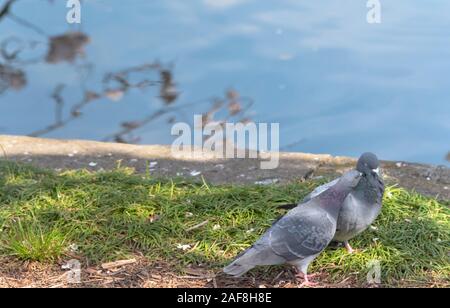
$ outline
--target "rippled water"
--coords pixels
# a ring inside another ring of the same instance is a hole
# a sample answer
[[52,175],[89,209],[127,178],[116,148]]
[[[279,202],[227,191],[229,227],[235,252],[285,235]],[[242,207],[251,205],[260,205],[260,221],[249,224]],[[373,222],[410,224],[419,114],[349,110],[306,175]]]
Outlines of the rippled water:
[[[0,98],[0,133],[27,134],[52,122],[54,115],[54,102],[49,98],[55,85],[62,82],[67,85],[64,93],[66,101],[77,101],[83,81],[85,88],[98,88],[104,73],[158,60],[164,63],[172,63],[174,78],[181,93],[177,105],[213,96],[222,96],[226,89],[232,88],[255,101],[248,115],[255,121],[280,123],[281,144],[285,150],[358,156],[363,151],[374,151],[385,159],[414,161],[445,164],[444,158],[450,147],[450,17],[450,2],[443,0],[424,1],[416,0],[382,1],[382,24],[367,24],[366,1],[338,1],[174,0],[112,0],[84,1],[81,28],[65,23],[65,0],[59,0],[50,5],[47,1],[19,0],[12,8],[14,14],[40,27],[47,35],[42,35],[8,18],[0,21],[0,40],[13,36],[40,42],[33,51],[22,54],[30,59],[43,53],[48,36],[58,35],[70,30],[81,30],[92,38],[83,61],[95,64],[87,79],[71,64],[30,63],[23,68],[27,75],[27,86],[20,91],[7,91]],[[117,129],[121,122],[136,119],[163,106],[156,90],[133,91],[119,102],[103,99],[87,107],[83,117],[56,131],[49,133],[48,137],[101,139]],[[173,139],[165,116],[138,131],[143,143],[170,143]],[[181,111],[176,120],[192,121],[192,113],[202,111],[201,105]]]

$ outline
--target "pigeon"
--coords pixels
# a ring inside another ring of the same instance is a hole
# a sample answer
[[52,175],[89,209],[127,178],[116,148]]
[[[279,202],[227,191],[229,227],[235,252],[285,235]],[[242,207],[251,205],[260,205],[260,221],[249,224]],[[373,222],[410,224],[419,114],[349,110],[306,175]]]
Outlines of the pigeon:
[[256,266],[269,265],[289,264],[294,265],[297,270],[296,278],[303,278],[303,285],[310,285],[307,273],[308,266],[328,245],[335,235],[338,216],[344,200],[350,192],[360,181],[361,173],[353,170],[343,175],[336,184],[319,195],[310,199],[305,203],[299,205],[278,220],[249,248],[236,257],[234,261],[223,269],[224,273],[237,277],[241,276]]
[[[381,211],[384,192],[384,185],[380,171],[380,164],[376,155],[372,153],[365,153],[358,159],[356,170],[362,173],[362,177],[358,184],[350,193],[344,201],[338,219],[336,233],[333,240],[337,242],[343,242],[348,252],[353,254],[354,250],[348,241],[368,228],[375,220]],[[304,198],[302,202],[306,202],[320,195],[338,183],[339,178],[333,181],[318,187],[312,192]],[[279,207],[287,209],[293,208],[293,205],[286,205]]]

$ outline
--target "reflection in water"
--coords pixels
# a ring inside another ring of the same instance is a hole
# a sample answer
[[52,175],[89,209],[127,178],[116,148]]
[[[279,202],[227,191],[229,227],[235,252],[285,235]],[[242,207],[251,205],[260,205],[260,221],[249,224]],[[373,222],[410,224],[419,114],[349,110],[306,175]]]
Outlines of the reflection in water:
[[[151,87],[158,87],[161,101],[165,103],[163,107],[137,120],[121,122],[119,130],[104,137],[103,141],[113,141],[123,143],[137,143],[141,141],[140,137],[135,135],[136,131],[144,127],[165,115],[169,115],[169,124],[176,122],[176,116],[177,112],[200,104],[209,103],[210,106],[203,115],[203,126],[213,123],[220,126],[232,118],[243,117],[250,105],[243,109],[239,95],[236,91],[230,89],[227,93],[228,104],[216,98],[193,103],[174,106],[180,94],[176,87],[172,71],[158,62],[131,67],[117,72],[110,72],[105,74],[102,80],[102,91],[88,90],[82,87],[82,99],[75,103],[67,103],[64,97],[63,92],[67,85],[59,82],[54,88],[51,98],[54,102],[54,118],[53,122],[41,129],[35,130],[27,135],[34,137],[40,137],[63,129],[68,125],[82,117],[85,109],[94,102],[106,98],[117,103],[125,98],[131,90],[136,89],[143,91]],[[42,59],[37,58],[34,63],[45,62],[52,65],[66,62],[77,68],[92,70],[95,64],[90,63],[79,63],[78,59],[85,58],[85,47],[90,41],[89,35],[79,31],[66,33],[50,37],[39,27],[14,15],[14,21],[20,20],[19,24],[35,31],[48,38],[48,50],[46,56]],[[6,64],[0,66],[0,76],[2,93],[9,88],[19,90],[26,85],[25,74],[23,70],[9,66],[14,64],[17,66],[25,63],[19,56],[25,50],[27,45],[32,46],[31,42],[27,44],[20,38],[7,38],[2,44],[1,53]],[[14,1],[8,1],[2,10],[2,17],[13,16],[11,12],[11,6]],[[215,120],[215,116],[228,105],[228,116],[222,120]],[[9,47],[11,42],[19,42],[20,47],[11,52]],[[70,106],[69,113],[65,115],[65,107]],[[249,121],[249,118],[245,117],[237,121]],[[156,72],[153,76],[149,75]]]
[[[288,150],[358,156],[362,151],[372,151],[387,159],[443,163],[448,147],[450,105],[445,102],[450,93],[446,78],[450,69],[450,52],[447,33],[450,21],[446,16],[450,3],[443,1],[427,3],[417,0],[382,1],[383,18],[381,24],[371,25],[366,22],[367,8],[364,1],[350,0],[344,5],[337,1],[269,1],[241,0],[145,1],[93,0],[82,3],[82,25],[68,25],[65,21],[67,10],[64,1],[48,1],[0,0],[1,55],[0,60],[0,128],[2,133],[41,135],[52,137],[97,139],[124,142],[171,143],[170,128],[175,121],[192,122],[193,113],[202,113],[206,121],[217,121],[219,126],[224,120],[243,121],[280,122],[282,144]],[[253,106],[247,98],[232,99],[237,90],[228,90],[224,98],[215,96],[232,87],[253,98]]]

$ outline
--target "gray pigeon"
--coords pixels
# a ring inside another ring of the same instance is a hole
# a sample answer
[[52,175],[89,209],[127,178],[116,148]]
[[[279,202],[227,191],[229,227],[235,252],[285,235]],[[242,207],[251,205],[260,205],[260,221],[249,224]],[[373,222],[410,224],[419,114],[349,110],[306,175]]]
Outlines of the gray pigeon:
[[[338,218],[336,233],[333,240],[339,242],[343,242],[348,252],[352,254],[353,250],[348,241],[368,228],[378,216],[381,210],[384,191],[384,184],[380,174],[379,161],[376,155],[372,153],[365,153],[358,159],[356,170],[362,173],[362,177],[359,183],[350,193],[344,201],[341,211]],[[318,187],[306,197],[302,202],[306,202],[320,195],[338,182],[340,178]],[[286,205],[281,207],[287,209],[294,207],[291,205]]]
[[353,170],[343,175],[336,184],[319,195],[300,205],[290,211],[271,226],[254,245],[239,255],[231,264],[224,268],[225,273],[238,277],[256,266],[265,265],[275,265],[287,263],[295,266],[299,272],[297,276],[304,279],[304,284],[309,284],[307,273],[308,266],[328,245],[335,235],[337,223],[337,218],[344,200],[352,189],[357,185],[361,177],[360,173]]

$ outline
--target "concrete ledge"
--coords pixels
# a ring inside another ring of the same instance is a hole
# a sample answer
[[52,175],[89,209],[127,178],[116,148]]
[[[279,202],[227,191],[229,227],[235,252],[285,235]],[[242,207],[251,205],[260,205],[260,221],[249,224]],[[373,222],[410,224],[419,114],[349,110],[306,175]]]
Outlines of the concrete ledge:
[[[53,169],[57,171],[71,169],[110,170],[116,168],[119,161],[122,166],[135,168],[137,172],[143,173],[148,172],[158,176],[196,178],[202,175],[209,182],[221,184],[226,183],[240,184],[249,183],[281,183],[298,180],[302,181],[319,177],[334,177],[355,166],[355,159],[346,157],[334,157],[330,155],[321,155],[301,153],[280,153],[280,164],[278,168],[273,170],[260,170],[260,159],[215,159],[208,155],[196,159],[174,157],[171,153],[169,146],[151,145],[146,146],[96,142],[92,141],[44,139],[18,136],[6,136],[0,135],[0,157],[5,157],[9,160],[27,163],[40,167]],[[445,200],[450,200],[450,169],[444,166],[436,166],[404,162],[396,162],[384,161],[382,165],[384,175],[387,183],[392,184],[396,183],[400,186],[411,190],[415,190],[423,194]]]

